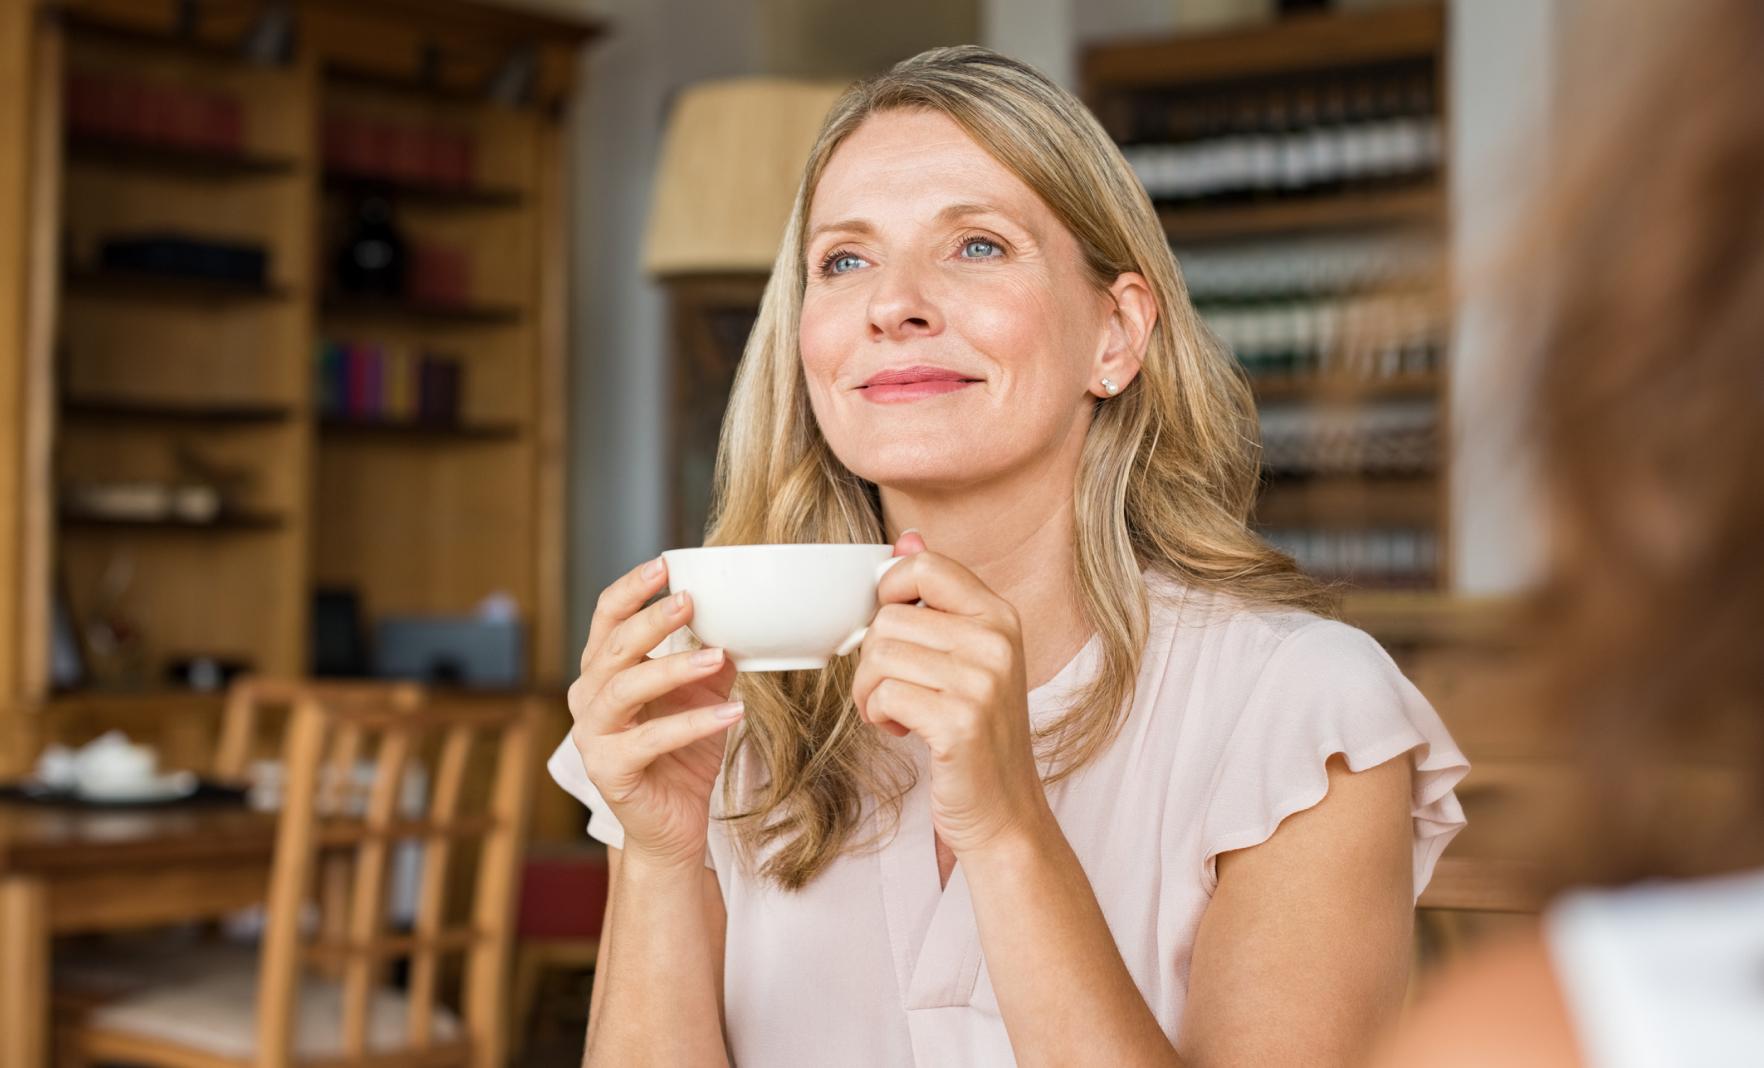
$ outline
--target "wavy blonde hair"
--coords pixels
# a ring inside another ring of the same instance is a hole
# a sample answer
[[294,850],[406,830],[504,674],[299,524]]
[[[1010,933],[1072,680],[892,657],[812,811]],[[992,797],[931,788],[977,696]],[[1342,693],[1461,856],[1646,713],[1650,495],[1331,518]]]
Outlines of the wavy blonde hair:
[[[1064,717],[1035,731],[1034,743],[1050,784],[1075,772],[1115,737],[1130,706],[1149,624],[1142,570],[1157,571],[1189,586],[1224,590],[1244,601],[1329,612],[1328,594],[1247,529],[1259,477],[1258,425],[1250,390],[1240,370],[1195,314],[1154,210],[1134,174],[1101,126],[1076,98],[1021,62],[975,46],[929,50],[849,89],[830,110],[810,155],[734,386],[722,429],[707,545],[885,541],[878,490],[838,461],[812,415],[799,349],[799,323],[806,277],[803,242],[813,191],[831,155],[870,115],[900,109],[941,112],[1039,195],[1077,240],[1093,284],[1103,291],[1124,271],[1143,275],[1160,309],[1139,376],[1119,395],[1096,402],[1075,487],[1075,579],[1083,610],[1100,637],[1101,669]],[[801,889],[842,852],[863,848],[889,831],[855,843],[866,796],[877,799],[898,826],[901,799],[914,783],[914,768],[859,719],[850,692],[856,665],[847,657],[821,670],[738,676],[735,696],[746,702],[746,716],[728,749],[726,769],[750,746],[768,774],[755,783],[724,775],[723,818],[745,863],[774,846],[759,875],[784,889]]]

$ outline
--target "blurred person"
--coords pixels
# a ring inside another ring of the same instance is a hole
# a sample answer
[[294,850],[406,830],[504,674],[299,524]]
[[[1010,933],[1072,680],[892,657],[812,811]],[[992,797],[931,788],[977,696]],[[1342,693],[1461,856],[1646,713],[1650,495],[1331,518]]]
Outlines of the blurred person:
[[592,810],[590,833],[608,845],[613,879],[586,1040],[590,1064],[1355,1064],[1400,1008],[1408,980],[1414,902],[1464,817],[1452,790],[1468,766],[1433,710],[1368,635],[1327,617],[1327,595],[1246,527],[1259,476],[1255,411],[1244,376],[1197,319],[1149,199],[1107,134],[1075,98],[1023,64],[977,47],[931,50],[853,88],[834,106],[812,151],[725,417],[709,545],[889,541],[905,559],[881,580],[879,612],[858,655],[813,672],[740,675],[717,650],[645,656],[692,617],[689,597],[649,600],[668,586],[664,560],[638,566],[601,594],[570,702],[576,724],[550,761],[553,775]]
[[1619,40],[1581,53],[1588,79],[1558,118],[1564,161],[1540,199],[1514,274],[1525,281],[1510,302],[1537,355],[1533,439],[1541,451],[1554,548],[1541,639],[1546,708],[1565,713],[1588,788],[1574,831],[1555,847],[1554,896],[1535,928],[1484,948],[1436,978],[1375,1063],[1392,1068],[1523,1065],[1605,1068],[1706,1068],[1764,1064],[1764,529],[1758,457],[1764,454],[1764,4],[1748,0],[1598,8],[1639,54],[1622,53]]

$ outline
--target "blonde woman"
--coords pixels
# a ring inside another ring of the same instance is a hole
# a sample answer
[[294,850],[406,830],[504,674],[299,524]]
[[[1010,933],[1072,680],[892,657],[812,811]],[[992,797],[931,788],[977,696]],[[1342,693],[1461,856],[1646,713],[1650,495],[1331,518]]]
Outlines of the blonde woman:
[[1321,593],[1245,528],[1257,476],[1255,413],[1244,381],[1195,316],[1144,190],[1082,104],[1031,69],[978,47],[930,51],[850,90],[834,107],[812,152],[726,415],[710,544],[891,541],[908,559],[885,576],[882,609],[859,653],[822,671],[736,676],[717,649],[645,658],[692,615],[685,597],[648,602],[668,581],[660,560],[637,567],[602,594],[570,701],[576,724],[550,768],[591,810],[590,833],[611,847],[613,885],[590,1013],[587,1061],[610,1065],[1350,1064],[1400,1006],[1407,978],[1413,902],[1463,818],[1451,789],[1468,768],[1435,714],[1368,636],[1321,616]]

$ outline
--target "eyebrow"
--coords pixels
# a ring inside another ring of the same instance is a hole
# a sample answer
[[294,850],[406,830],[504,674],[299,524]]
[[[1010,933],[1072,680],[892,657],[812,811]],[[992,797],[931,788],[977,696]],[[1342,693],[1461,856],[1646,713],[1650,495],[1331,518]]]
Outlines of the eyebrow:
[[[934,221],[940,223],[946,223],[960,217],[982,214],[993,214],[1003,216],[1027,230],[1027,224],[1017,221],[1015,217],[997,205],[981,202],[963,202],[949,205],[939,211]],[[813,229],[804,242],[805,248],[825,232],[838,231],[864,235],[873,235],[876,229],[868,220],[853,218],[823,224]]]

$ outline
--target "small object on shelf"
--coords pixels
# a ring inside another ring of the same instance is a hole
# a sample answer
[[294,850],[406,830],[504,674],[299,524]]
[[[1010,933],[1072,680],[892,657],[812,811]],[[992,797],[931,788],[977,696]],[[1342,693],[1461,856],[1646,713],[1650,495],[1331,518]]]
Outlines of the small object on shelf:
[[221,655],[189,655],[174,657],[168,661],[166,669],[167,680],[177,686],[201,692],[216,692],[222,690],[234,678],[251,670],[251,663],[240,658]]
[[268,251],[261,246],[220,241],[172,233],[158,233],[106,238],[100,242],[98,262],[101,270],[187,279],[228,282],[245,286],[262,287],[266,285],[268,269]]
[[350,230],[336,256],[337,292],[347,296],[372,296],[395,298],[404,296],[407,258],[405,238],[393,219],[390,202],[381,195],[366,195],[358,200]]

